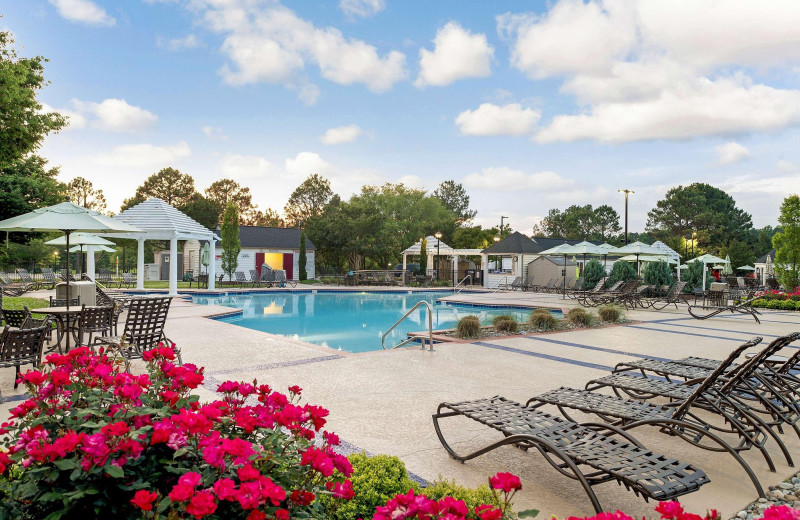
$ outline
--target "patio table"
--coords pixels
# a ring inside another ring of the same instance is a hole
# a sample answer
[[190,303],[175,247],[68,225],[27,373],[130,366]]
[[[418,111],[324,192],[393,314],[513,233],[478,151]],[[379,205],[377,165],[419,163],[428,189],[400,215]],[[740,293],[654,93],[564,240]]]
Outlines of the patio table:
[[81,306],[72,306],[69,308],[64,306],[60,307],[52,307],[36,309],[32,312],[50,315],[56,319],[57,325],[57,338],[55,344],[47,352],[52,352],[57,349],[62,353],[62,342],[66,336],[66,342],[64,352],[68,352],[70,348],[70,335],[77,340],[77,329],[75,326],[77,321],[71,317],[80,315],[81,311]]

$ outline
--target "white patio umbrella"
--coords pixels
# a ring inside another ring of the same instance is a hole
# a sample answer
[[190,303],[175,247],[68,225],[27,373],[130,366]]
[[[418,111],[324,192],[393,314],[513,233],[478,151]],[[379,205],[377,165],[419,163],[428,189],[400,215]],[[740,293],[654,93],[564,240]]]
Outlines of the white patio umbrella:
[[[74,252],[79,251],[83,254],[83,246],[115,246],[114,243],[106,239],[90,233],[76,233],[71,233],[70,239],[70,243],[77,247],[70,248],[69,252]],[[48,241],[44,244],[53,245],[66,245],[66,235]],[[99,249],[95,248],[91,251],[91,258],[87,258],[88,270],[93,276],[94,264],[94,252]]]
[[651,256],[656,255],[660,256],[664,253],[659,249],[643,243],[639,241],[636,241],[621,247],[610,250],[608,253],[624,255],[635,255],[637,264],[637,276],[640,275],[639,255],[647,255]]
[[[103,245],[94,246],[94,252],[103,252],[112,253],[116,252],[116,249],[111,248]],[[71,247],[70,252],[77,252],[81,250],[82,246],[79,245]]]
[[725,263],[723,269],[722,268],[722,273],[726,275],[730,275],[734,273],[731,267],[731,264],[729,255],[726,255],[725,259]]
[[741,266],[737,268],[737,270],[744,271],[754,271],[756,270],[753,266],[747,265],[743,266]]
[[703,272],[702,289],[705,290],[706,284],[706,270],[707,272],[706,264],[724,264],[725,260],[714,255],[709,254],[705,254],[690,261],[686,263],[691,263],[695,261],[700,261],[703,265]]
[[[208,242],[206,242],[203,247],[200,258],[200,264],[208,268],[210,262],[210,246]],[[260,272],[261,266],[255,266]],[[208,272],[207,268],[205,272]]]
[[[70,234],[77,232],[94,233],[98,232],[109,233],[138,233],[142,231],[135,227],[113,219],[100,213],[77,205],[67,200],[66,202],[43,208],[39,208],[28,213],[0,221],[0,230],[14,232],[44,232],[61,231],[65,233],[65,244],[68,251],[70,248]],[[70,294],[68,290],[67,299],[67,309],[69,309]],[[69,334],[67,334],[67,350],[69,347]]]

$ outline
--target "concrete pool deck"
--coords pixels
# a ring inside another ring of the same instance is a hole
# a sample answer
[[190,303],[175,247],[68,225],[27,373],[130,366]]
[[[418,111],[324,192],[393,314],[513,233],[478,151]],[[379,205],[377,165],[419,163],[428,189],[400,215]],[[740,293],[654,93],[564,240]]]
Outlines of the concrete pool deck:
[[[213,398],[216,385],[228,379],[251,381],[255,378],[280,390],[294,384],[302,386],[305,400],[330,409],[328,428],[359,450],[396,455],[404,461],[409,471],[429,481],[441,476],[472,487],[481,484],[498,471],[509,471],[521,477],[524,489],[516,495],[515,509],[538,508],[542,518],[591,515],[594,511],[579,484],[557,473],[538,453],[525,453],[509,445],[462,464],[449,458],[436,436],[431,418],[439,403],[502,395],[521,402],[562,384],[580,388],[587,380],[606,374],[618,361],[643,356],[676,358],[693,355],[722,359],[736,346],[757,335],[767,341],[800,329],[800,314],[765,310],[760,326],[751,317],[729,314],[699,322],[688,315],[685,307],[627,313],[636,323],[620,326],[505,338],[490,338],[470,343],[437,344],[433,353],[414,347],[399,350],[350,354],[302,343],[204,317],[231,311],[227,307],[194,305],[183,299],[174,299],[167,325],[167,335],[182,347],[184,361],[206,367],[206,384],[198,391],[205,400]],[[744,473],[730,456],[694,449],[684,442],[657,433],[655,429],[637,429],[633,433],[649,449],[693,463],[708,474],[712,482],[681,499],[691,512],[704,513],[707,508],[718,508],[725,518],[733,516],[758,495]],[[445,298],[465,302],[569,308],[576,303],[552,294],[520,292],[462,293]],[[444,430],[456,450],[472,451],[498,439],[499,433],[466,419],[443,421]],[[618,485],[607,483],[594,488],[605,510],[621,509],[634,516],[655,516],[650,505]],[[766,488],[794,474],[773,443],[767,443],[778,470],[771,474],[763,458],[753,449],[742,454]],[[13,390],[13,369],[0,370],[0,388],[6,401],[0,408],[3,414],[22,399],[22,389]],[[781,437],[795,458],[800,460],[800,441],[790,428]]]

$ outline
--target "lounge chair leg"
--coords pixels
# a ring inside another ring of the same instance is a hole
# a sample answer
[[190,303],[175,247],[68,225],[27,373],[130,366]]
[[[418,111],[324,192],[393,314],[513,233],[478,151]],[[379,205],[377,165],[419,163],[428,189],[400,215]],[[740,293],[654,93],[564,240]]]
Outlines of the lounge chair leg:
[[17,365],[15,367],[15,372],[14,389],[17,389],[18,387],[18,381],[20,374],[20,367],[21,366]]

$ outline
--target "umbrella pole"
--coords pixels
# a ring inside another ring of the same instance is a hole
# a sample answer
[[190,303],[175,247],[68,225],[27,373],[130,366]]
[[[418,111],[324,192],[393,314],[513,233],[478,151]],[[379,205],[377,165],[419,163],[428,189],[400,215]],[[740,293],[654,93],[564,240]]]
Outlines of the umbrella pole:
[[566,268],[567,256],[568,255],[564,254],[564,267],[562,273],[563,273],[562,290],[562,299],[565,299],[566,278]]
[[[69,256],[67,256],[67,276],[66,306],[67,312],[65,317],[66,321],[66,328],[65,332],[66,338],[66,348],[65,352],[69,352],[70,348],[70,336],[71,332],[70,327],[70,316],[69,312],[70,308],[71,286],[69,263]],[[67,255],[69,255],[69,246],[71,230],[65,230],[66,240]]]

